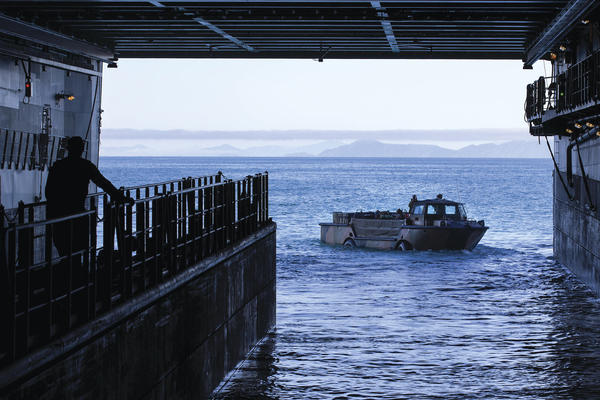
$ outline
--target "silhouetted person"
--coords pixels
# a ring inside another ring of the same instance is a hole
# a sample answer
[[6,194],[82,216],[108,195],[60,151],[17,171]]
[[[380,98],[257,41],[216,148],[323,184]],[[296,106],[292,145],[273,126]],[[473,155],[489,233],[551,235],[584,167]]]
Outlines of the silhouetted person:
[[[80,213],[85,211],[85,200],[88,193],[88,187],[90,180],[110,195],[111,199],[121,202],[127,201],[134,202],[129,198],[125,198],[113,184],[101,174],[96,166],[90,161],[81,157],[84,149],[84,143],[82,138],[76,136],[68,138],[67,145],[68,157],[58,161],[50,168],[45,189],[45,193],[47,201],[47,218],[52,219]],[[64,256],[89,247],[89,216],[54,224],[53,241],[58,251],[59,255]],[[71,248],[69,242],[72,234],[72,240]]]

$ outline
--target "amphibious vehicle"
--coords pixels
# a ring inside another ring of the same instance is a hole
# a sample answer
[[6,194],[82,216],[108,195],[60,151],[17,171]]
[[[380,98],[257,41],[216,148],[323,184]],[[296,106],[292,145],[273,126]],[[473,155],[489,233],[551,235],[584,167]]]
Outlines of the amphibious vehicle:
[[472,250],[477,245],[488,229],[483,220],[477,221],[468,219],[463,204],[444,199],[439,195],[436,199],[418,200],[414,196],[409,206],[409,212],[399,210],[395,212],[385,211],[346,213],[348,212],[333,212],[333,223],[320,223],[321,229],[321,241],[330,244],[344,245],[350,247],[364,247],[380,249],[413,250],[440,250],[444,249],[457,250],[461,249]]

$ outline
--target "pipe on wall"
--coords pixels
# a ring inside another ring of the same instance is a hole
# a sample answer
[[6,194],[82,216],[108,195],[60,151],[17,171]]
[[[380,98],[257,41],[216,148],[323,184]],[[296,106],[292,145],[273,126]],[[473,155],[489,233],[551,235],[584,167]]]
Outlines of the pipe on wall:
[[576,139],[570,142],[566,149],[567,163],[566,161],[567,167],[567,179],[570,186],[573,186],[573,180],[572,157],[572,151],[573,147],[579,144],[580,145],[586,142],[599,137],[600,132],[600,128],[596,128],[582,135]]

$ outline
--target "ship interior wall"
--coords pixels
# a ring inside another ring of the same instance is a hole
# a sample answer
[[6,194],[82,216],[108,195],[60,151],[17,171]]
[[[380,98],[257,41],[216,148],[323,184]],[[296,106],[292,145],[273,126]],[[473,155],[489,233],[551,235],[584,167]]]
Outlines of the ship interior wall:
[[[566,266],[600,296],[600,230],[600,216],[598,212],[600,196],[600,139],[580,145],[580,151],[591,199],[588,196],[578,158],[577,150],[573,150],[573,187],[568,187],[574,199],[570,200],[556,173],[554,180],[554,197],[553,201],[554,229],[554,254],[557,261]],[[561,163],[560,170],[566,182],[566,151],[569,142],[568,138],[557,139],[555,141],[555,149],[557,160]]]
[[[596,137],[577,146],[571,146],[571,166],[573,174],[572,185],[567,182],[567,153],[569,144],[574,142],[567,136],[555,136],[554,147],[555,156],[563,179],[567,184],[569,195],[565,190],[556,172],[554,174],[553,218],[554,232],[554,255],[556,260],[566,266],[600,296],[600,215],[599,211],[600,205],[600,137]],[[579,62],[600,49],[600,32],[596,22],[592,22],[588,30],[582,31],[578,37],[572,38],[570,45],[572,52],[573,63]],[[596,107],[591,107],[586,111],[574,113],[570,116],[574,121],[582,117],[597,122],[600,118]],[[565,60],[560,57],[555,63],[555,70],[566,70]]]
[[[90,62],[94,69],[88,72],[83,68],[34,57],[35,61],[25,55],[11,56],[0,54],[0,203],[7,209],[17,207],[19,200],[28,203],[44,199],[43,190],[49,165],[64,154],[65,141],[60,139],[69,136],[80,136],[86,140],[86,157],[97,165],[99,144],[102,62]],[[27,93],[26,84],[30,82],[31,94]]]

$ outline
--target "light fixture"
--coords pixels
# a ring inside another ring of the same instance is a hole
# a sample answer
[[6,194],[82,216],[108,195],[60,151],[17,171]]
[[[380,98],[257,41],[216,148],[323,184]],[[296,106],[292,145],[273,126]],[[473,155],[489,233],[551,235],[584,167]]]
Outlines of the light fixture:
[[32,97],[32,85],[31,80],[28,76],[26,79],[25,86],[25,97]]
[[553,61],[557,59],[557,54],[553,52],[551,52],[550,55],[550,59]]
[[559,47],[559,50],[562,51],[566,51],[567,49],[568,48],[564,45],[562,43]]
[[590,20],[588,19],[583,19],[582,18],[581,23],[585,25],[589,24]]
[[73,101],[75,98],[76,97],[72,94],[68,93],[57,93],[55,97],[57,101],[64,99],[69,101]]
[[567,132],[565,133],[572,134],[573,132],[574,131],[568,128],[565,130]]
[[593,128],[594,126],[595,125],[590,122],[586,122],[586,126],[589,128]]
[[583,126],[579,123],[575,123],[574,126],[579,129],[583,128],[581,127]]

